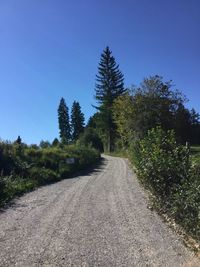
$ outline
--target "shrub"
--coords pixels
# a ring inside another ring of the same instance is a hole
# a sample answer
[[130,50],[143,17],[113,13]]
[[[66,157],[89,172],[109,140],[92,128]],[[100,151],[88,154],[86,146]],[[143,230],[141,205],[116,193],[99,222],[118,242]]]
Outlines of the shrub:
[[103,144],[99,136],[93,128],[87,127],[84,132],[80,137],[78,141],[80,145],[83,145],[85,147],[90,147],[94,148],[99,151],[102,152],[103,150]]
[[1,176],[0,177],[0,201],[3,197],[4,199],[5,191],[6,183],[4,178]]
[[72,166],[71,166],[68,164],[60,164],[59,169],[59,174],[61,179],[67,178],[69,175],[70,174],[72,173]]
[[1,201],[0,203],[11,199],[17,195],[19,195],[30,190],[31,190],[37,186],[39,186],[38,185],[37,181],[32,180],[29,178],[30,179],[25,179],[21,177],[15,175],[11,175],[9,176],[5,176],[4,179],[4,184],[5,182],[4,189],[4,193],[0,198]]
[[171,216],[175,218],[176,221],[186,229],[188,233],[195,237],[200,241],[200,170],[199,166],[193,166],[190,170],[189,177],[181,186],[177,187],[177,189],[171,201],[170,211],[169,211]]
[[145,183],[149,187],[158,195],[162,197],[169,197],[169,196],[176,186],[184,182],[185,179],[188,179],[190,166],[189,155],[189,150],[182,146],[178,146],[176,142],[175,135],[173,131],[169,131],[165,132],[159,126],[157,128],[150,130],[147,135],[144,139],[136,143],[134,151],[134,159],[136,159],[136,165],[138,168],[138,175]]
[[157,128],[150,130],[145,138],[134,143],[132,147],[132,158],[137,169],[138,176],[143,183],[156,197],[154,200],[154,204],[173,218],[191,235],[200,241],[200,166],[191,164],[189,149],[185,147],[178,145],[176,141],[174,131],[169,131],[165,132],[159,126]]
[[33,180],[37,181],[39,185],[57,181],[55,180],[59,180],[59,175],[55,172],[52,170],[45,168],[32,167],[29,171],[29,177]]
[[[69,177],[69,175],[94,163],[100,158],[100,154],[94,149],[76,145],[59,145],[52,147],[39,148],[38,146],[29,146],[22,144],[4,142],[0,142],[0,204],[6,199],[11,199],[16,195],[31,189],[37,186],[57,181],[61,179]],[[72,157],[76,160],[74,164],[67,164],[66,159]]]

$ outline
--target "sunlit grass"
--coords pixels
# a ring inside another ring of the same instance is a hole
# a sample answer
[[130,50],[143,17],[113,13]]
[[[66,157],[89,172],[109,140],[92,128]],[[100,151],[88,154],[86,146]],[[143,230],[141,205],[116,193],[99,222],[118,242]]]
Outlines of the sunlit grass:
[[191,146],[191,156],[193,163],[198,164],[200,164],[200,146]]

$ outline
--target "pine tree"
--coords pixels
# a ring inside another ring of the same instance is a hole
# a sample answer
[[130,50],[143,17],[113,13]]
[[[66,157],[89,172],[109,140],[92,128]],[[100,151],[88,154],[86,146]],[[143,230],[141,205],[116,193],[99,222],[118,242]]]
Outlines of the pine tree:
[[72,140],[75,141],[79,138],[80,134],[84,131],[84,115],[81,111],[81,108],[79,102],[75,101],[74,101],[72,106],[71,115],[71,122],[72,136]]
[[105,138],[104,142],[107,147],[106,151],[107,149],[110,153],[110,151],[113,145],[115,133],[115,126],[112,114],[112,106],[115,99],[126,92],[126,90],[124,87],[124,77],[119,69],[119,65],[117,65],[115,59],[112,55],[112,53],[107,46],[101,55],[101,57],[98,69],[98,75],[96,75],[95,97],[99,105],[97,108],[100,112],[100,116],[102,121],[102,129],[104,133]]
[[68,107],[66,105],[64,98],[61,98],[60,103],[58,109],[58,118],[60,133],[60,138],[62,142],[68,144],[70,140],[71,135],[70,134],[70,129],[69,116]]
[[19,135],[15,142],[16,144],[21,145],[22,144],[22,140],[20,136]]
[[52,143],[52,147],[53,146],[55,147],[59,145],[59,140],[56,138],[55,138]]
[[20,136],[18,136],[18,137],[14,143],[16,146],[16,151],[19,157],[20,156],[21,156],[23,149],[23,145],[22,140]]

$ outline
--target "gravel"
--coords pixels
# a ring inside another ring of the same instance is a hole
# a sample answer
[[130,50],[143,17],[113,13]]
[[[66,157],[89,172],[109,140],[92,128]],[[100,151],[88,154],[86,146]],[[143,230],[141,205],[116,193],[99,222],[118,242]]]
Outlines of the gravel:
[[54,184],[42,187],[17,199],[10,207],[0,213],[0,266],[4,267],[11,266],[29,267],[36,266],[107,266],[168,266],[172,267],[185,266],[200,266],[200,262],[193,253],[184,246],[181,239],[167,226],[155,212],[147,208],[148,200],[143,190],[139,184],[133,171],[129,167],[126,159],[104,156],[102,164],[92,172],[73,178],[64,180]]

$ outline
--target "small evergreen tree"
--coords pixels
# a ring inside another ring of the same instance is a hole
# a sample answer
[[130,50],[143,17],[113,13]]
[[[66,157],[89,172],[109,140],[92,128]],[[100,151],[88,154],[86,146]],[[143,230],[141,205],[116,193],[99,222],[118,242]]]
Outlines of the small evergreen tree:
[[53,145],[54,147],[59,145],[59,140],[56,138],[55,138],[52,143],[52,147]]
[[14,140],[14,142],[16,149],[16,154],[19,156],[21,156],[23,150],[23,146],[21,137],[19,135],[17,139],[16,140],[15,142]]
[[81,108],[79,102],[75,101],[74,101],[72,106],[71,115],[71,122],[72,136],[72,140],[75,141],[79,138],[80,134],[83,133],[84,129],[84,115],[81,110]]
[[70,140],[71,135],[70,134],[70,130],[69,115],[68,108],[65,102],[64,98],[61,98],[60,103],[58,109],[58,118],[60,133],[60,138],[62,142],[68,144]]
[[41,140],[40,143],[39,147],[40,146],[42,148],[47,148],[51,146],[50,142],[46,140],[47,141]]
[[22,144],[22,140],[20,136],[19,135],[15,142],[16,144],[21,145]]
[[124,77],[119,69],[119,65],[117,65],[115,59],[112,55],[112,53],[108,47],[106,47],[101,56],[101,57],[98,69],[98,75],[96,75],[95,97],[100,107],[95,107],[99,110],[102,123],[102,129],[104,133],[104,140],[106,144],[107,148],[106,150],[110,151],[113,145],[115,135],[116,131],[115,130],[115,126],[112,114],[112,106],[115,99],[119,96],[125,93],[126,89],[124,87]]

